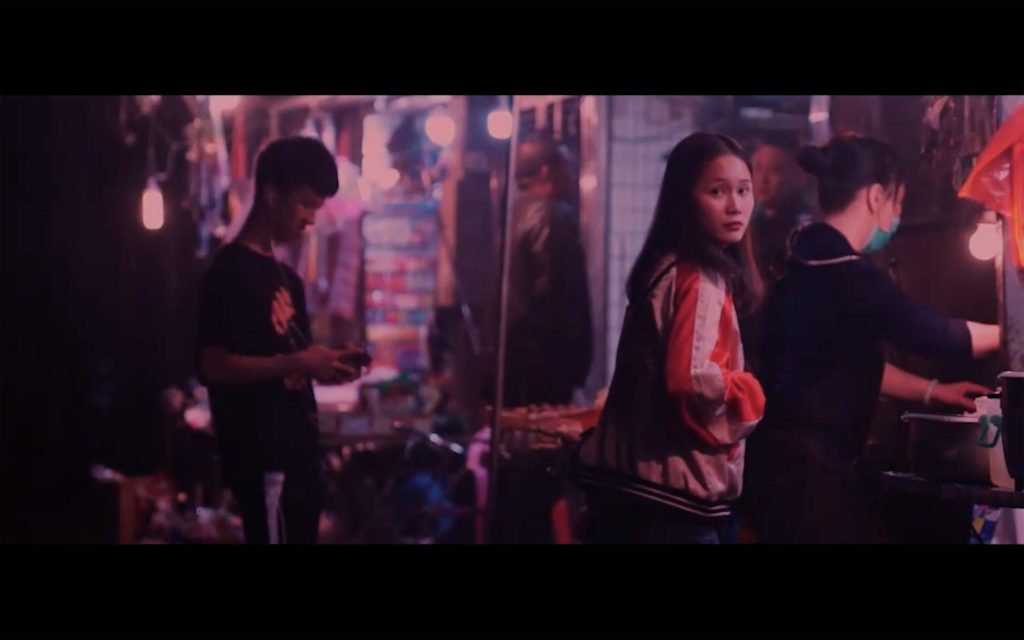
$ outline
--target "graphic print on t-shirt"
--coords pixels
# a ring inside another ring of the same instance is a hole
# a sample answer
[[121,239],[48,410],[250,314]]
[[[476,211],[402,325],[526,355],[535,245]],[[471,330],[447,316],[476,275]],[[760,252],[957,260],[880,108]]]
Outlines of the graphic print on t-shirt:
[[284,286],[280,286],[275,293],[271,307],[271,321],[276,331],[280,335],[284,335],[288,329],[288,325],[295,314],[295,310],[290,293]]
[[[275,293],[271,307],[271,321],[276,332],[280,335],[284,335],[289,329],[289,325],[295,314],[295,310],[290,293],[284,286],[280,286]],[[285,377],[283,381],[285,387],[290,390],[302,390],[307,383],[306,378],[300,374],[292,374]]]

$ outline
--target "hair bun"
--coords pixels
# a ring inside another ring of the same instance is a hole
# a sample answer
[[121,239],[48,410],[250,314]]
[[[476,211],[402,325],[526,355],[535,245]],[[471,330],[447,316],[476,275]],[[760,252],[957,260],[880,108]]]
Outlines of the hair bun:
[[823,176],[827,172],[828,161],[822,149],[814,146],[805,146],[799,152],[796,159],[799,166],[812,175],[819,177]]

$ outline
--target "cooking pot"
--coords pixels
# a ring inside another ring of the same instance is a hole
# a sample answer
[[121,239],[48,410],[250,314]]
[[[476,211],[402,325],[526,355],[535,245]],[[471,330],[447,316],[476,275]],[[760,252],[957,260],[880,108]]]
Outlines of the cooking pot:
[[903,414],[902,421],[909,423],[909,456],[910,470],[916,475],[938,481],[990,485],[989,456],[993,433],[988,424],[980,424],[978,415],[956,415],[908,412]]

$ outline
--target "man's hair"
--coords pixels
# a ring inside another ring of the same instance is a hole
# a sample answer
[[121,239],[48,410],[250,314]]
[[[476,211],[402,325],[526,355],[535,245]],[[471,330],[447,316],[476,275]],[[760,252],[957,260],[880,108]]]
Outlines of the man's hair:
[[542,134],[530,134],[519,143],[519,148],[516,159],[515,175],[516,179],[527,178],[533,178],[539,176],[543,167],[547,166],[551,170],[567,169],[568,161],[559,145],[550,138]]
[[770,146],[780,149],[786,153],[791,157],[795,158],[800,148],[800,142],[796,133],[778,132],[769,132],[762,136],[755,147]]
[[302,137],[291,137],[277,140],[266,146],[259,155],[256,162],[255,177],[256,198],[261,197],[264,187],[273,186],[286,195],[296,188],[306,186],[325,198],[335,195],[339,188],[338,171],[336,161],[324,144],[317,139]]

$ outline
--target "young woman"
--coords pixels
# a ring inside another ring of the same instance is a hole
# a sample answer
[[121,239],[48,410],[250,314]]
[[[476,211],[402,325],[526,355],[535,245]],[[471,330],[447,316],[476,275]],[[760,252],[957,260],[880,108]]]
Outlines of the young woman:
[[883,247],[899,225],[904,189],[899,159],[892,146],[870,137],[840,135],[821,148],[804,147],[797,162],[817,179],[823,221],[803,227],[793,238],[786,274],[776,285],[761,308],[763,340],[759,373],[768,399],[765,420],[749,443],[745,498],[758,539],[768,543],[860,543],[874,541],[873,511],[857,463],[866,443],[871,416],[880,393],[898,398],[972,408],[971,396],[985,393],[987,389],[970,383],[941,384],[914,376],[884,363],[884,341],[924,357],[967,358],[996,350],[999,344],[999,327],[949,319],[916,304],[881,270],[861,256]]
[[753,260],[748,226],[753,208],[751,164],[744,150],[728,136],[697,132],[678,143],[669,156],[651,228],[628,280],[628,305],[619,344],[615,372],[599,425],[580,445],[576,475],[587,492],[596,542],[611,543],[720,543],[732,539],[731,504],[740,496],[743,475],[744,441],[763,415],[764,397],[758,381],[745,370],[737,316],[756,304],[763,288]]

